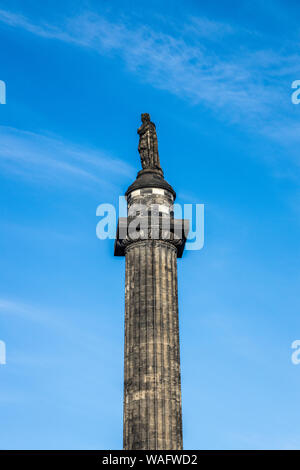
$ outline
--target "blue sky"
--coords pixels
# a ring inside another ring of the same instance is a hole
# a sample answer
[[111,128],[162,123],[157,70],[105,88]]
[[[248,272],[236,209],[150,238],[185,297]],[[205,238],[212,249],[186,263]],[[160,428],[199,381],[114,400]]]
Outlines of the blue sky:
[[7,83],[7,105],[0,105],[0,185],[1,203],[0,339],[7,344],[7,365],[0,365],[0,448],[5,449],[122,448],[124,260],[113,256],[113,240],[100,241],[96,237],[96,208],[102,202],[115,204],[135,177],[139,166],[137,130],[141,112],[149,112],[157,127],[161,162],[167,180],[176,188],[179,202],[205,204],[205,247],[200,251],[187,251],[178,263],[184,431],[185,449],[283,449],[300,447],[299,410],[300,367],[291,363],[291,343],[300,337],[299,301],[300,175],[300,106],[291,104],[291,83],[300,78],[300,7],[297,1],[139,1],[86,1],[42,2],[0,1],[1,79]]

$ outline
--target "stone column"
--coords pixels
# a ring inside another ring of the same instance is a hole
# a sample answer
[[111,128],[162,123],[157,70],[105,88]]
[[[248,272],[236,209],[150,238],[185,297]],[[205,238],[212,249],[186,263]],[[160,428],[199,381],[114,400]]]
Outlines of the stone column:
[[182,449],[182,428],[179,338],[177,285],[177,249],[171,243],[160,240],[146,240],[136,242],[128,246],[125,252],[126,264],[125,311],[125,364],[124,387],[124,449]]
[[188,222],[180,219],[174,219],[174,203],[176,196],[174,189],[165,180],[159,161],[155,126],[150,120],[150,115],[145,112],[142,116],[142,125],[138,131],[140,137],[139,150],[143,168],[126,191],[128,210],[128,217],[119,219],[114,252],[115,256],[126,256],[125,315],[125,354],[124,377],[124,449],[177,450],[182,449],[182,420],[178,313],[177,274],[177,258],[181,258],[183,252],[188,231]]

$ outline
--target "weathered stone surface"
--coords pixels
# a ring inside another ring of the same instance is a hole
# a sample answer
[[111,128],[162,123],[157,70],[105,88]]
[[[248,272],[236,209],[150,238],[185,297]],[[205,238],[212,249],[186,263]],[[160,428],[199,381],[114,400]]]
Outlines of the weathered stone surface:
[[152,169],[161,170],[160,166],[158,150],[158,145],[155,124],[150,120],[150,116],[147,112],[141,115],[142,124],[137,131],[140,137],[139,141],[138,150],[140,154],[143,169],[151,168]]
[[[157,240],[158,239],[168,241],[177,248],[177,257],[181,258],[184,250],[186,239],[186,233],[188,232],[189,224],[189,220],[169,218],[160,216],[152,218],[146,217],[124,218],[120,218],[118,222],[117,232],[115,241],[114,252],[114,256],[125,256],[126,249],[130,244],[134,243],[138,240],[151,239]],[[135,222],[132,231],[131,222]],[[141,228],[137,234],[136,227]]]
[[125,325],[125,362],[124,385],[124,449],[182,449],[182,442],[181,395],[177,288],[177,258],[176,249],[172,244],[162,241],[147,240],[137,242],[129,246],[126,250]]
[[161,171],[148,169],[144,169],[138,172],[136,180],[130,185],[125,194],[127,197],[133,191],[142,188],[150,188],[154,187],[158,188],[162,188],[170,192],[173,195],[174,201],[176,197],[176,193],[170,184],[163,178],[163,173],[161,169]]
[[[149,115],[143,114],[142,119],[143,123],[138,132],[140,136],[139,150],[143,169],[139,172],[136,180],[127,190],[128,217],[119,219],[115,248],[115,256],[125,256],[126,262],[125,307],[124,396],[124,449],[159,449],[174,450],[182,449],[182,421],[180,365],[178,309],[177,276],[177,257],[182,257],[188,226],[187,221],[174,219],[173,206],[176,194],[172,187],[165,181],[159,161],[155,125],[151,123]],[[130,232],[130,223],[141,222],[139,239],[133,238]],[[144,210],[135,209],[137,203],[143,205]],[[145,230],[142,221],[150,221]]]

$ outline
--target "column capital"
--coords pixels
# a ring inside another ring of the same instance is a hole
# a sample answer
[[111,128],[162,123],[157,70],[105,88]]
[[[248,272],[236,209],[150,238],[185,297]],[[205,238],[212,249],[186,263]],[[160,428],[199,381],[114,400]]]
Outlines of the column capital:
[[168,217],[156,217],[141,216],[137,217],[129,217],[119,218],[114,248],[114,256],[124,256],[126,248],[130,245],[142,241],[159,240],[167,242],[173,245],[177,250],[177,258],[181,258],[183,253],[189,229],[189,220],[185,219],[176,219]]

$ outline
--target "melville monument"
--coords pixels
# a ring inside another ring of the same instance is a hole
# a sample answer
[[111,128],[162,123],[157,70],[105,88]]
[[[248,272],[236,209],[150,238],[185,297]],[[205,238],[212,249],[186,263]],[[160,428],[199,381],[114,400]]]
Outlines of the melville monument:
[[138,130],[139,138],[138,150],[140,154],[142,170],[138,172],[136,180],[130,185],[125,194],[128,208],[127,217],[119,219],[114,252],[115,256],[125,256],[125,339],[124,362],[124,411],[123,446],[125,450],[138,449],[165,450],[182,449],[182,418],[179,333],[177,277],[177,259],[182,257],[188,230],[188,221],[174,218],[173,206],[176,196],[175,190],[166,182],[160,163],[155,123],[151,122],[149,114],[145,113],[141,115],[142,123]]

